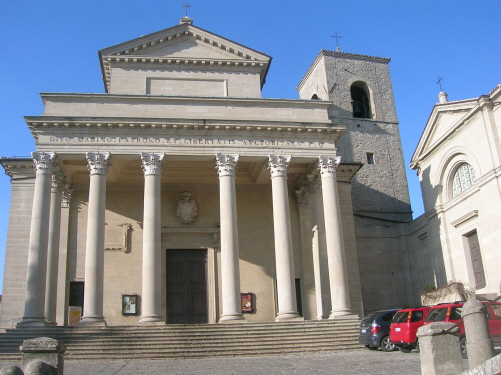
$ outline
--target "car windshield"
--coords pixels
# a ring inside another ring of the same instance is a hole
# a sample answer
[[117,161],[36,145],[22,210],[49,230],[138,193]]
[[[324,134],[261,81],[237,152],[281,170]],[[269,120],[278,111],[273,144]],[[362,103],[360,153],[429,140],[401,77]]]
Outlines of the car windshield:
[[392,320],[392,323],[402,323],[406,322],[408,314],[408,311],[400,311],[396,313]]

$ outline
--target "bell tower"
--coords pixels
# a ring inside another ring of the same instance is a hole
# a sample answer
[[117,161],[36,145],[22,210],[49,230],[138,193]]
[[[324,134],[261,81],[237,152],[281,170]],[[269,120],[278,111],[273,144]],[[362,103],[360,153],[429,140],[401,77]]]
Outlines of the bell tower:
[[388,65],[391,59],[332,51],[322,50],[297,88],[301,99],[315,99],[331,101],[333,103],[329,111],[330,118],[333,124],[342,124],[348,126],[337,144],[337,151],[343,162],[361,162],[364,166],[352,180],[353,206],[356,215],[360,217],[377,218],[399,222],[412,221],[409,196],[402,149],[390,75]]
[[[334,125],[345,125],[346,129],[336,145],[342,163],[360,163],[364,165],[351,180],[352,203],[360,268],[364,305],[364,309],[381,309],[388,308],[393,304],[415,303],[407,300],[405,287],[399,291],[395,286],[399,282],[405,285],[405,243],[402,247],[403,224],[412,220],[412,216],[402,148],[388,64],[391,59],[334,51],[321,50],[297,88],[301,99],[321,100],[330,101],[329,116]],[[382,280],[383,273],[392,275],[389,281]]]

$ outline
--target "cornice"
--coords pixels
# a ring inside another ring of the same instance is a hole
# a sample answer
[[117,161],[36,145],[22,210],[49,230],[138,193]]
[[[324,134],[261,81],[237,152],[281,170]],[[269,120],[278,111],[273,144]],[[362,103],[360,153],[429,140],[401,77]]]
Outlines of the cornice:
[[299,105],[311,108],[327,109],[332,105],[332,101],[294,99],[265,98],[247,97],[219,97],[197,96],[174,96],[152,95],[119,94],[99,93],[50,93],[42,92],[40,95],[45,104],[46,99],[56,98],[61,99],[83,99],[94,98],[105,101],[120,101],[124,102],[141,100],[146,101],[177,102],[190,102],[211,103],[229,105],[234,105],[237,103],[275,106],[276,105],[290,105],[296,107]]
[[327,50],[322,49],[320,53],[326,56],[345,58],[359,60],[375,62],[378,62],[388,64],[391,60],[391,58],[386,58],[366,55],[349,53],[339,51],[335,51]]
[[313,136],[327,136],[334,137],[335,141],[339,139],[345,128],[344,126],[321,123],[286,122],[282,123],[267,121],[202,120],[184,119],[149,119],[127,118],[82,118],[55,116],[24,117],[33,136],[37,139],[40,132],[48,129],[71,130],[107,130],[123,131],[132,130],[159,130],[190,131],[235,132],[239,133],[250,132],[254,133],[296,134],[301,134]]

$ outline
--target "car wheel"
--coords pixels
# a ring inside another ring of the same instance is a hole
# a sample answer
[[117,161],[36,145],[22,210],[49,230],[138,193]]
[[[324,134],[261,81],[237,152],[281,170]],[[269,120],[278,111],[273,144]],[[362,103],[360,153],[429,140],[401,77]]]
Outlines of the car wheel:
[[410,353],[412,351],[412,347],[408,346],[398,346],[398,350],[403,353]]
[[367,345],[364,346],[369,350],[377,350],[378,348],[378,347]]
[[389,336],[385,336],[381,341],[381,349],[385,352],[390,352],[395,350],[396,348],[396,347],[390,340]]
[[467,359],[468,358],[467,351],[466,341],[466,337],[462,337],[460,340],[460,345],[461,355],[463,359]]

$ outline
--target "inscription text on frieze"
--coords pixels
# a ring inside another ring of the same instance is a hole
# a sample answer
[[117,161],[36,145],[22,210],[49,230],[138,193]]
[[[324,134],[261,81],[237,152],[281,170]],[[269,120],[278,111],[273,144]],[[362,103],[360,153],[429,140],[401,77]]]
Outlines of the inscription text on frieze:
[[178,145],[207,146],[219,146],[223,145],[230,146],[263,146],[286,147],[293,147],[302,148],[306,147],[319,148],[324,148],[325,142],[296,141],[286,140],[250,139],[223,139],[201,138],[183,138],[143,137],[110,137],[106,136],[102,137],[93,136],[73,137],[46,136],[44,140],[38,140],[42,143],[45,141],[49,143],[68,144],[102,144],[131,145],[135,144],[142,145]]

